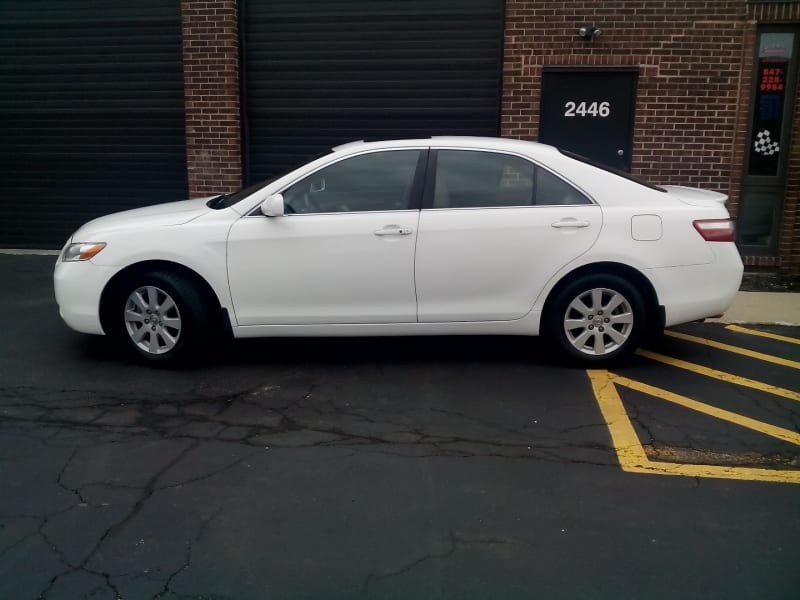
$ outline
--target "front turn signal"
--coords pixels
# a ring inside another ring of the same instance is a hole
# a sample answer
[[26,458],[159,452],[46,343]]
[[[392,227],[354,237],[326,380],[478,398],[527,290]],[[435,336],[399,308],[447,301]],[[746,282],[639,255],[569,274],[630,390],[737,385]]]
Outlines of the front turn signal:
[[63,259],[66,262],[81,261],[89,260],[95,256],[106,247],[106,243],[75,243],[70,245],[64,250]]

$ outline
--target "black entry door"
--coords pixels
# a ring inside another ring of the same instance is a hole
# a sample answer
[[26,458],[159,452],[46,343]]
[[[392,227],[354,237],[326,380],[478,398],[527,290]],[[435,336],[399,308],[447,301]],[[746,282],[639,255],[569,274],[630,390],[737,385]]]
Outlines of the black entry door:
[[599,69],[544,70],[542,82],[540,128],[539,141],[571,151],[612,167],[629,171],[631,163],[637,72]]

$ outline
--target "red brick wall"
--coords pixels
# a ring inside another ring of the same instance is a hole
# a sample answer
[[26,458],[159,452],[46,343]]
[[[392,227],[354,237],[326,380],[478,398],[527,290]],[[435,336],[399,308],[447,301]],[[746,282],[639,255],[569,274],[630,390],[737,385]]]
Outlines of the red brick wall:
[[[633,0],[579,1],[507,0],[501,131],[504,136],[535,140],[538,136],[541,75],[544,66],[638,66],[639,74],[632,171],[656,183],[700,186],[730,194],[729,208],[735,216],[738,210],[750,106],[753,59],[757,21],[770,22],[800,20],[800,4],[749,5],[745,0]],[[800,270],[798,255],[798,167],[800,160],[796,139],[792,153],[793,182],[787,198],[781,249],[782,261],[774,257],[747,258],[746,262]],[[576,36],[578,27],[593,24],[603,29],[603,35],[590,43]],[[800,132],[795,124],[796,138]]]
[[[749,145],[748,133],[752,112],[753,76],[757,38],[757,24],[755,20],[748,18],[745,25],[741,58],[740,92],[738,101],[739,109],[736,127],[732,141],[735,172],[731,179],[731,190],[736,194],[737,206],[731,212],[735,217],[738,212],[738,205],[744,173],[744,165]],[[760,265],[776,267],[778,263],[777,257],[771,256],[743,256],[743,262],[748,266]]]
[[783,224],[780,245],[780,264],[781,270],[800,274],[800,92],[795,99],[795,103],[789,164],[787,178],[787,183],[783,214]]
[[235,190],[241,188],[241,136],[239,68],[238,2],[234,0],[181,0],[182,16],[187,158],[190,196],[194,197]]
[[[735,163],[732,143],[740,103],[739,84],[744,37],[746,4],[741,0],[704,0],[573,2],[551,2],[544,0],[507,0],[502,128],[503,135],[536,140],[539,126],[538,100],[542,67],[569,65],[596,66],[640,66],[632,170],[657,182],[699,185],[729,192]],[[578,26],[594,24],[603,29],[603,36],[593,41],[584,41],[577,36]]]

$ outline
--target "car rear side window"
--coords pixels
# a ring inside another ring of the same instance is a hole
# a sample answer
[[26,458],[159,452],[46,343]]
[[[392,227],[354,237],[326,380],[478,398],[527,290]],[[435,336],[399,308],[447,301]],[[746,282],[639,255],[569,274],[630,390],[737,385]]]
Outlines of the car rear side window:
[[300,214],[400,210],[409,209],[417,165],[420,154],[420,150],[395,150],[369,153],[346,159],[320,170],[294,184],[283,192],[286,212]]
[[584,194],[568,183],[546,170],[541,168],[537,168],[536,175],[535,200],[537,205],[566,205],[587,204],[592,203]]
[[591,203],[588,198],[572,186],[545,170],[522,158],[512,155],[494,152],[463,150],[440,150],[437,155],[435,181],[431,206],[435,208],[489,208],[546,205],[581,204]]

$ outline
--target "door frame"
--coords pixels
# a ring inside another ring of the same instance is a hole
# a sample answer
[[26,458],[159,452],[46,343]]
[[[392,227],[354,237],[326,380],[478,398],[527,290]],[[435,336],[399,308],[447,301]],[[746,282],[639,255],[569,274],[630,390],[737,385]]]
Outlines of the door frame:
[[632,109],[630,116],[630,138],[626,140],[628,149],[626,157],[627,168],[622,170],[630,173],[633,162],[633,155],[636,121],[638,86],[640,75],[640,68],[636,66],[621,67],[617,66],[606,67],[602,66],[576,66],[558,65],[556,66],[545,66],[542,70],[540,84],[539,113],[539,127],[536,138],[540,138],[543,120],[542,109],[545,94],[544,77],[546,73],[578,73],[582,72],[597,73],[630,73],[634,75],[631,89],[630,102]]
[[[793,129],[794,104],[800,78],[800,25],[796,24],[766,23],[757,25],[750,71],[751,80],[746,118],[747,123],[742,170],[737,220],[742,214],[748,192],[771,192],[776,194],[777,200],[772,217],[773,239],[769,246],[760,246],[743,244],[740,237],[740,232],[737,227],[737,246],[744,256],[779,256],[783,233],[781,229],[789,174],[789,166],[793,137],[800,134]],[[754,115],[758,81],[760,40],[762,33],[794,33],[793,53],[787,67],[786,90],[782,115],[784,132],[787,136],[781,138],[781,145],[789,150],[780,156],[776,176],[750,175],[751,146],[754,124]]]

